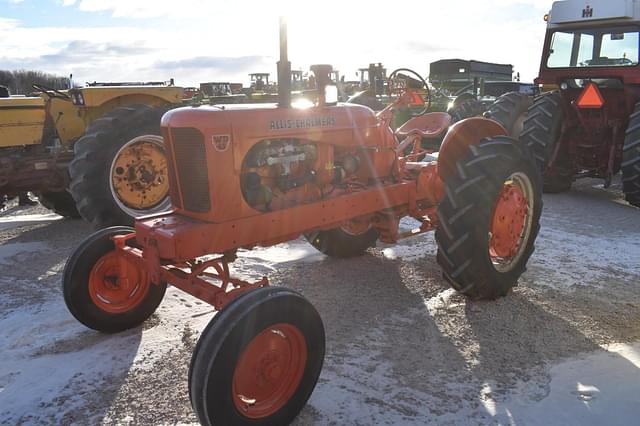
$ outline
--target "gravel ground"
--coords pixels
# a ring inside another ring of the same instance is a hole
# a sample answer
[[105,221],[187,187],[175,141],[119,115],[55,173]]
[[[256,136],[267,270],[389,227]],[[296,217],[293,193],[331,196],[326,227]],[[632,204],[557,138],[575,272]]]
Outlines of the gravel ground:
[[[544,196],[543,225],[533,257],[517,288],[507,297],[494,302],[470,302],[448,288],[435,261],[436,247],[432,235],[423,235],[394,246],[380,246],[361,258],[345,261],[322,257],[301,241],[243,253],[235,266],[237,273],[254,277],[269,273],[272,283],[297,289],[312,301],[324,320],[327,337],[327,354],[320,382],[295,425],[500,424],[631,424],[640,416],[640,218],[640,210],[622,203],[618,185],[604,191],[595,180],[582,180],[570,193]],[[0,214],[0,349],[4,357],[0,369],[0,424],[187,424],[196,422],[189,403],[186,380],[191,353],[199,334],[213,315],[211,308],[171,287],[159,310],[143,327],[116,335],[103,335],[81,327],[66,310],[59,289],[62,268],[71,251],[91,230],[81,221],[60,219],[40,207],[22,208],[15,206]]]

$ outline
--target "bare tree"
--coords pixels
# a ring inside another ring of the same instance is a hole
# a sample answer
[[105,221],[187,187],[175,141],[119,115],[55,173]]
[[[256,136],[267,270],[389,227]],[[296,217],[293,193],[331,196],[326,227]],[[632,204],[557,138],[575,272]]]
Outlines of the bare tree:
[[8,88],[11,94],[21,94],[26,95],[34,91],[32,87],[33,83],[44,85],[56,89],[65,89],[69,88],[69,79],[40,71],[19,70],[15,71],[0,70],[0,85]]

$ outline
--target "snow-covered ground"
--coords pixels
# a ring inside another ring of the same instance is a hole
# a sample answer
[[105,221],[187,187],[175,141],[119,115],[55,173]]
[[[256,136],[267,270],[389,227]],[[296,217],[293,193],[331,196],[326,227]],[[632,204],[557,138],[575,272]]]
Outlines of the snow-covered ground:
[[[640,211],[620,203],[617,191],[605,191],[586,181],[569,194],[545,196],[542,229],[528,269],[511,295],[495,302],[473,303],[453,292],[441,278],[435,258],[436,246],[431,233],[406,240],[395,246],[381,246],[362,258],[347,260],[327,259],[301,239],[273,247],[240,252],[233,269],[242,276],[271,276],[273,284],[289,286],[305,294],[322,314],[327,334],[327,356],[319,384],[295,425],[416,425],[427,424],[618,425],[637,424],[640,417]],[[140,328],[116,335],[103,335],[84,328],[66,310],[59,289],[61,271],[69,254],[90,230],[82,221],[62,220],[39,207],[26,209],[13,208],[0,216],[0,424],[188,424],[196,422],[187,398],[186,373],[197,336],[214,314],[209,306],[171,287],[156,314]]]

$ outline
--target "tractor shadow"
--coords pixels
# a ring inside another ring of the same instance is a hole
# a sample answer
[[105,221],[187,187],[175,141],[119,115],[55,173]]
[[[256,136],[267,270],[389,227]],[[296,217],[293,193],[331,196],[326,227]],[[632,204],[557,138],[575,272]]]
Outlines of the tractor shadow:
[[[320,262],[294,265],[278,273],[271,283],[294,288],[309,298],[320,313],[325,323],[327,342],[325,366],[318,385],[308,404],[296,421],[296,425],[337,423],[342,424],[483,424],[496,421],[520,421],[507,404],[513,396],[535,402],[544,399],[549,393],[551,363],[601,349],[598,337],[583,333],[579,322],[568,319],[545,307],[543,297],[539,300],[528,292],[515,291],[507,297],[494,302],[473,302],[447,288],[433,254],[418,261],[407,262],[385,259],[377,253],[350,260],[326,259]],[[629,375],[639,375],[640,371],[629,361],[621,359]],[[634,317],[640,317],[640,312],[635,308]],[[577,308],[577,315],[586,313]]]

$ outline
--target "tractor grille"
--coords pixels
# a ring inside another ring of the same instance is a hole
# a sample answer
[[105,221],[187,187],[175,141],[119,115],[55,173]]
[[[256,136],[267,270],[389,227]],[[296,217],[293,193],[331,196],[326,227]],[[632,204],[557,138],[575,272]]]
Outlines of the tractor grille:
[[211,204],[209,190],[208,172],[203,134],[199,130],[192,128],[176,128],[171,130],[172,134],[172,152],[180,190],[182,197],[182,206],[185,210],[202,213],[207,212],[211,209]]
[[[171,144],[166,143],[165,146],[165,154],[167,158],[168,170],[168,175],[170,187],[169,188],[169,194],[171,199],[172,205],[178,208],[182,208],[182,201],[180,197],[180,193],[178,187],[178,182],[176,176],[176,167],[173,154]],[[166,134],[163,134],[165,141],[169,139]]]

